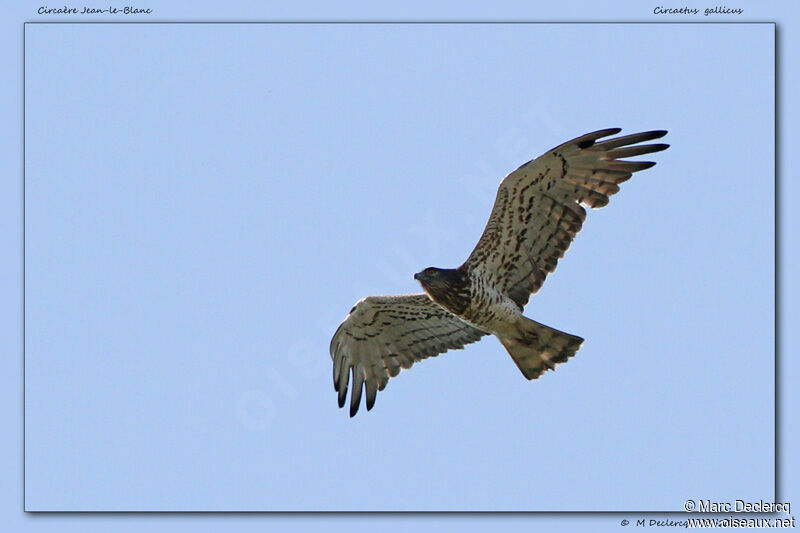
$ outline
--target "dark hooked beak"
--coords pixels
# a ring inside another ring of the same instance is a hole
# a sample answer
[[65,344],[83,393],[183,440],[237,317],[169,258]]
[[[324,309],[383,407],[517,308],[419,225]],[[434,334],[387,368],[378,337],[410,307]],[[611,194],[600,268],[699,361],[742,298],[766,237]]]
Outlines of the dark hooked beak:
[[419,273],[414,274],[414,279],[419,281],[421,280],[422,272],[417,272]]

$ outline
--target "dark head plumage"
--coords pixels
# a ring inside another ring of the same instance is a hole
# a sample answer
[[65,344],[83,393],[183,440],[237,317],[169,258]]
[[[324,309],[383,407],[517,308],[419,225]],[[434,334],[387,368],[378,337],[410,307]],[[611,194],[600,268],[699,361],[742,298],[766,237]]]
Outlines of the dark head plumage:
[[413,275],[415,280],[419,281],[426,293],[437,303],[451,312],[458,314],[462,313],[469,304],[470,294],[468,277],[462,269],[444,269],[433,267],[429,267]]

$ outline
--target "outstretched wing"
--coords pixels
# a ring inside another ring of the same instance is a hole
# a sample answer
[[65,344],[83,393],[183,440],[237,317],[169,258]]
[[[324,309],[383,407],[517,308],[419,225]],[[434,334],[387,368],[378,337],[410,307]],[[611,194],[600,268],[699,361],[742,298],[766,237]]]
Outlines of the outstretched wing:
[[372,408],[378,390],[383,390],[390,377],[396,376],[402,368],[410,368],[415,362],[444,352],[450,349],[458,349],[481,338],[486,333],[467,324],[435,303],[424,293],[394,296],[372,296],[359,300],[333,336],[330,347],[330,353],[333,360],[333,375],[334,387],[338,394],[339,406],[343,408],[351,375],[353,380],[350,407],[350,417],[354,416],[358,410],[364,385],[366,389],[366,406],[368,410]]
[[582,226],[586,213],[582,204],[592,208],[604,207],[619,188],[619,184],[629,179],[634,172],[653,167],[653,162],[625,161],[621,158],[657,152],[669,148],[667,144],[632,145],[663,137],[667,131],[651,131],[595,142],[599,139],[619,133],[619,127],[586,134],[559,146],[513,171],[501,182],[493,209],[483,234],[464,266],[481,274],[483,278],[522,307],[541,286],[548,273],[552,272]]

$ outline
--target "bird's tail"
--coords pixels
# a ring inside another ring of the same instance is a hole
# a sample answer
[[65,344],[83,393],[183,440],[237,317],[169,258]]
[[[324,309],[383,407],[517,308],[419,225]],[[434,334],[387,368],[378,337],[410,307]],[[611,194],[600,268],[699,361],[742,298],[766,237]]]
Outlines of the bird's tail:
[[525,377],[530,380],[538,377],[548,369],[555,369],[556,365],[567,361],[567,359],[575,354],[583,342],[582,338],[566,333],[544,325],[522,316],[517,324],[517,330],[513,335],[500,337],[500,341],[507,350]]

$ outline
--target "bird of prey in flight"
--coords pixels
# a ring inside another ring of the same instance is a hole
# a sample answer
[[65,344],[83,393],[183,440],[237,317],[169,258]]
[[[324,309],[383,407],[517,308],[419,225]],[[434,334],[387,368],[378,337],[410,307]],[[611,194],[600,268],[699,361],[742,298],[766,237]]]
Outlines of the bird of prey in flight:
[[502,180],[487,224],[475,248],[463,264],[454,269],[428,267],[414,275],[424,289],[423,293],[391,296],[369,296],[358,301],[332,337],[330,352],[333,362],[333,380],[340,408],[344,406],[351,377],[350,417],[357,413],[364,390],[367,410],[373,407],[377,392],[384,389],[390,378],[421,360],[472,343],[489,334],[496,335],[526,379],[534,379],[575,354],[584,339],[541,324],[521,314],[531,295],[539,290],[548,273],[552,272],[587,218],[584,207],[602,208],[633,173],[653,166],[655,162],[629,161],[620,159],[666,150],[668,144],[639,144],[663,137],[668,132],[660,130],[598,140],[620,133],[619,127],[585,134],[550,150],[516,169]]

